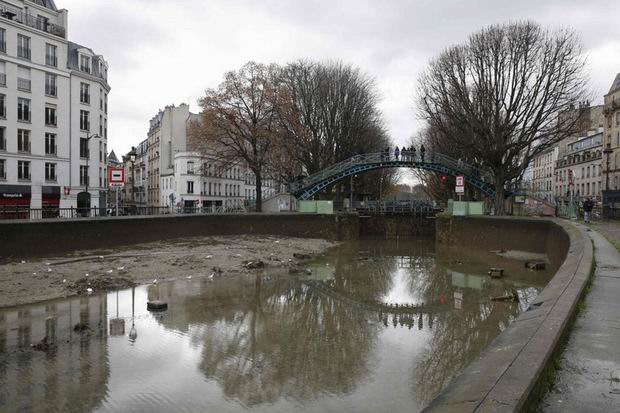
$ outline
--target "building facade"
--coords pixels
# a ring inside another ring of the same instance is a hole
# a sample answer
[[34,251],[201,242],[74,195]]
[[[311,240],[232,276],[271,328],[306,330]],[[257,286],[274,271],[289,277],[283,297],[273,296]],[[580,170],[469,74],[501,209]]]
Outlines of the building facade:
[[[609,190],[620,190],[620,72],[615,78],[608,93],[604,98],[604,113],[605,117],[604,128],[604,147],[610,149],[612,152],[605,156],[603,161],[605,172],[604,182],[606,186],[609,179]],[[609,164],[607,157],[609,155]]]
[[[593,131],[587,136],[582,137],[568,145],[566,154],[556,162],[554,177],[554,193],[557,198],[569,198],[572,189],[572,195],[577,198],[590,197],[597,200],[601,199],[603,184],[602,149],[603,133],[602,127],[599,131]],[[570,177],[572,173],[573,187],[570,186]]]
[[0,0],[0,206],[18,206],[36,208],[78,207],[78,195],[88,190],[91,206],[105,207],[107,192],[107,177],[106,156],[107,152],[108,74],[108,66],[104,58],[88,48],[67,40],[68,12],[57,8],[52,0]]
[[559,150],[559,146],[554,146],[542,152],[533,159],[532,164],[532,195],[540,199],[550,203],[554,203],[554,171],[556,162],[558,158]]

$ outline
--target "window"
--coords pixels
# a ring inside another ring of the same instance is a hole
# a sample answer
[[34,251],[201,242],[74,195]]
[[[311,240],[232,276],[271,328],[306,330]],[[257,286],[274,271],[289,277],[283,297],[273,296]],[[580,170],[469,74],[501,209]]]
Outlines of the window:
[[194,192],[194,182],[192,181],[188,181],[187,184],[187,194],[193,194]]
[[103,157],[102,142],[99,142],[99,162],[103,162]]
[[88,179],[88,170],[87,166],[80,166],[80,185],[83,186],[87,185]]
[[88,158],[89,156],[88,144],[88,140],[85,138],[80,138],[80,158]]
[[80,102],[84,104],[90,104],[90,85],[86,83],[81,83],[80,86]]
[[57,135],[53,133],[45,133],[45,154],[48,155],[56,155],[57,153],[57,147],[56,143]]
[[54,67],[57,67],[57,46],[47,43],[46,44],[46,65]]
[[45,180],[48,181],[55,181],[57,180],[56,173],[56,164],[54,163],[45,163]]
[[107,114],[108,112],[108,95],[106,94],[104,94],[104,113]]
[[30,162],[28,161],[18,161],[18,179],[21,180],[29,180],[31,179],[30,172]]
[[6,179],[6,162],[4,159],[0,159],[0,179]]
[[45,122],[46,126],[57,126],[57,121],[56,106],[52,105],[46,105],[45,110]]
[[0,118],[6,118],[6,97],[4,94],[0,94]]
[[100,110],[103,111],[103,89],[100,89],[99,102],[100,100]]
[[192,161],[188,162],[187,163],[187,174],[194,174],[194,162],[190,162]]
[[30,60],[31,59],[30,38],[26,36],[19,34],[18,35],[18,57]]
[[0,52],[6,53],[6,30],[2,28],[0,28]]
[[80,113],[80,129],[84,131],[89,131],[90,129],[89,112],[87,111],[81,110]]
[[30,130],[18,129],[18,152],[22,152],[29,153],[30,151]]
[[6,134],[6,128],[4,127],[0,127],[0,151],[6,151],[6,137],[5,132]]
[[99,120],[99,135],[102,136],[103,136],[103,119],[102,115],[100,115]]
[[6,62],[2,61],[0,61],[0,86],[6,86]]
[[90,57],[82,55],[80,57],[80,70],[87,73],[91,73],[90,64]]
[[18,90],[29,92],[31,91],[31,84],[30,69],[22,66],[18,66],[18,73],[17,86]]
[[46,95],[56,97],[57,95],[57,78],[56,74],[46,73],[45,84],[45,93]]

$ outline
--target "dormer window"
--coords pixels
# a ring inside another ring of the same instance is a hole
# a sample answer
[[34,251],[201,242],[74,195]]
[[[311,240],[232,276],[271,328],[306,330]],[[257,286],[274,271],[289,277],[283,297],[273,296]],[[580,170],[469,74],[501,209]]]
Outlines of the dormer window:
[[90,56],[80,55],[80,69],[82,72],[91,73],[91,60]]

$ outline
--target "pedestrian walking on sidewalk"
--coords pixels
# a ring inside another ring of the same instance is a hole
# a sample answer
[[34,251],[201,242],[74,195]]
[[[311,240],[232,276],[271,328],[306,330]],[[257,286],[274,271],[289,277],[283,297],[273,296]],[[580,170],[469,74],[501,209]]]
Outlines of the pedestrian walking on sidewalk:
[[591,215],[594,205],[593,201],[588,197],[583,203],[584,216],[584,220],[585,224],[590,223]]

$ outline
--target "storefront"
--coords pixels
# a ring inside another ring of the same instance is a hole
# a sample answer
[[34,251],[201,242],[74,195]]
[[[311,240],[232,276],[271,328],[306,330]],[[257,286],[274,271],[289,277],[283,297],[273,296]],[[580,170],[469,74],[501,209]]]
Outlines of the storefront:
[[18,185],[0,185],[0,219],[19,219],[28,218],[30,213],[29,210],[31,204],[32,192],[30,186]]
[[59,211],[61,194],[59,186],[42,186],[42,200],[43,218],[53,218],[59,216]]

